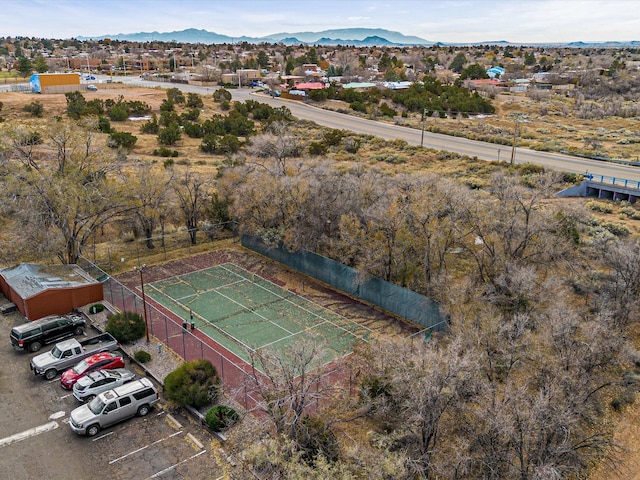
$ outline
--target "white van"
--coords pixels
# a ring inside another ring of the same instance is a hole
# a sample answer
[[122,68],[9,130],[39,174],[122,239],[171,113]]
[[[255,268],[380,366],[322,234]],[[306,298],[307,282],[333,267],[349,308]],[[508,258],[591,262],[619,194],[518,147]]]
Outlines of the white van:
[[98,395],[90,402],[73,410],[70,416],[70,426],[73,431],[79,434],[84,434],[88,436],[95,436],[101,429],[137,415],[142,416],[147,415],[152,407],[159,401],[159,394],[149,379],[142,378]]

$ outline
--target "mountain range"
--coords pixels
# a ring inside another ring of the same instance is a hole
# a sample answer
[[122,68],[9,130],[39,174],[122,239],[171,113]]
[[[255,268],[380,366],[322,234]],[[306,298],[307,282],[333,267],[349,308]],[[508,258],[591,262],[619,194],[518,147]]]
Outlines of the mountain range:
[[[277,33],[262,37],[251,37],[245,36],[233,37],[201,29],[192,28],[179,31],[167,32],[154,32],[121,33],[96,37],[77,37],[78,40],[102,40],[108,38],[114,40],[144,42],[154,41],[199,44],[229,44],[246,42],[251,44],[268,43],[327,45],[378,46],[421,46],[444,45],[520,45],[503,40],[466,43],[444,43],[427,40],[416,36],[406,36],[401,33],[378,28],[356,28],[334,29],[315,32]],[[528,44],[534,46],[547,46],[579,48],[594,47],[612,48],[631,47],[640,47],[640,41],[620,42],[585,42],[578,41],[560,44]]]

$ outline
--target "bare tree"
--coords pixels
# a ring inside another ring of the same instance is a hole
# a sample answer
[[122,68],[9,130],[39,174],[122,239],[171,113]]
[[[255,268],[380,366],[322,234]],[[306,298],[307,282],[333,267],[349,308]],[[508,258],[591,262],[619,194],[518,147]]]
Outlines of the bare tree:
[[197,232],[200,222],[201,216],[207,200],[210,194],[209,187],[209,181],[203,176],[191,170],[187,169],[183,175],[176,175],[171,183],[173,190],[178,198],[178,202],[190,239],[192,245],[196,245]]
[[257,135],[252,138],[251,145],[248,150],[249,155],[259,158],[266,158],[273,159],[274,163],[275,169],[270,168],[268,163],[260,163],[253,159],[252,162],[263,167],[272,172],[273,175],[287,175],[287,159],[301,156],[303,148],[302,143],[298,137],[292,133],[287,123],[281,122],[273,122],[265,133]]
[[143,163],[137,165],[133,173],[128,175],[126,179],[129,188],[132,205],[132,212],[145,236],[147,248],[154,249],[153,236],[156,226],[167,216],[166,212],[171,208],[169,204],[169,194],[173,171],[155,169],[151,164]]
[[276,434],[283,435],[294,441],[298,441],[304,427],[302,421],[304,417],[314,411],[335,391],[336,387],[325,379],[328,372],[322,365],[325,354],[321,343],[312,339],[275,351],[264,349],[249,351],[252,368],[252,372],[247,379],[249,390],[255,390],[259,396],[258,409],[267,416]]
[[16,218],[21,222],[22,228],[18,233],[23,241],[14,243],[15,248],[21,248],[30,258],[57,256],[63,263],[76,263],[82,248],[97,229],[121,215],[130,208],[125,201],[117,177],[110,174],[118,167],[113,153],[104,147],[96,145],[93,140],[95,132],[90,124],[73,124],[64,120],[55,120],[47,126],[52,135],[44,138],[42,144],[26,156],[18,149],[13,150],[9,157],[20,161],[27,169],[14,171],[16,176],[7,179],[5,193],[9,202],[13,204]]

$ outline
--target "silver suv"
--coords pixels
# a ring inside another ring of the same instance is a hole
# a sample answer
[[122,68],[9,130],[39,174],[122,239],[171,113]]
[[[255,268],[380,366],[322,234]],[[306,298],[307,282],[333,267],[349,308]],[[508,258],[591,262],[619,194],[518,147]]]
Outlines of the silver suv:
[[95,397],[92,401],[77,408],[71,412],[69,425],[75,433],[95,436],[103,428],[107,427],[136,415],[141,416],[147,415],[152,407],[159,401],[158,392],[149,379],[143,378],[128,383],[115,389],[104,392]]

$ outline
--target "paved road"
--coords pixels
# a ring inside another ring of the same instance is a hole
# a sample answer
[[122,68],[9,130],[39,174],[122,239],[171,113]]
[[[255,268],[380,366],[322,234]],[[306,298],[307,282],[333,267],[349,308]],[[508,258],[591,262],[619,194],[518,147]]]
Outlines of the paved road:
[[[324,126],[377,136],[388,140],[402,139],[413,145],[423,144],[427,148],[450,151],[465,155],[474,156],[483,160],[499,160],[506,161],[511,158],[511,147],[433,133],[424,132],[424,140],[420,130],[370,120],[313,107],[300,102],[292,101],[260,95],[260,101],[275,106],[286,105],[298,119],[313,121]],[[589,173],[636,181],[640,181],[640,168],[559,154],[535,151],[517,147],[515,157],[515,163],[530,163],[542,166],[548,169],[579,173]],[[176,87],[186,92],[205,94],[212,93],[216,88],[148,81],[144,81],[139,77],[118,77],[118,81],[128,84],[153,88],[158,87],[168,88]],[[230,90],[235,100],[244,101],[257,96],[257,91],[250,88]],[[98,76],[97,80],[91,83],[98,83],[106,81],[107,76]]]

